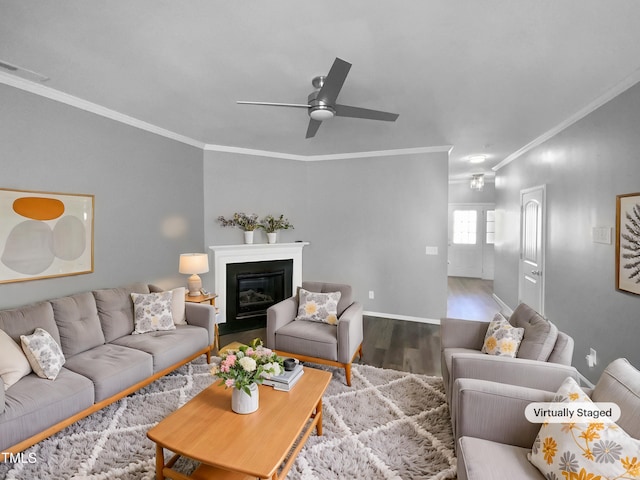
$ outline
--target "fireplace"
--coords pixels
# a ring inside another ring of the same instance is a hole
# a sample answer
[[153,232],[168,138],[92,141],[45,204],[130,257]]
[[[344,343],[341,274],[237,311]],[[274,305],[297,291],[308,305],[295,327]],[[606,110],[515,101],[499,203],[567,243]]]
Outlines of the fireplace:
[[226,283],[227,287],[226,304],[226,323],[220,325],[220,334],[224,334],[260,328],[264,328],[266,324],[266,310],[271,306],[292,295],[293,259],[236,263],[226,264]]

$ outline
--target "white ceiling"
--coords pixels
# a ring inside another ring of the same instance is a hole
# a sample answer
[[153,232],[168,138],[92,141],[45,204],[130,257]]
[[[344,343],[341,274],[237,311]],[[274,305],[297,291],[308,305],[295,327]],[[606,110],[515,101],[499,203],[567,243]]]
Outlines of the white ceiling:
[[[307,156],[404,149],[424,149],[452,144],[450,175],[455,178],[476,170],[486,171],[526,145],[640,79],[640,2],[634,0],[405,0],[394,2],[383,0],[250,0],[240,1],[218,0],[0,0],[0,59],[48,76],[46,86],[207,144]],[[308,117],[304,109],[236,105],[235,100],[305,103],[314,76],[327,73],[336,55],[353,65],[338,99],[339,103],[400,113],[395,123],[335,117],[323,124],[315,138],[305,139]],[[489,157],[483,165],[470,167],[465,158],[481,152]]]

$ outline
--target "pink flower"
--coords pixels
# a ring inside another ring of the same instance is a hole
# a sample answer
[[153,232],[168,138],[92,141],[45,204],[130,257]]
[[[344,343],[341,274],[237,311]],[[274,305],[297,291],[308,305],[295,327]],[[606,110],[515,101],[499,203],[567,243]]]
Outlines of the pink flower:
[[229,388],[229,387],[233,387],[235,383],[235,380],[233,379],[227,379],[225,382],[225,386]]
[[255,353],[253,349],[254,348],[249,347],[246,351],[246,355],[249,356],[253,355]]

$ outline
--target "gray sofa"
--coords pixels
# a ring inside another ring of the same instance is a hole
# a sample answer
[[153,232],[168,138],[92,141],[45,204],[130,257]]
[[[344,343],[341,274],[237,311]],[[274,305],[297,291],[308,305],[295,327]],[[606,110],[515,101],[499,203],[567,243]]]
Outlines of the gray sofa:
[[[457,401],[456,405],[459,435],[457,453],[458,480],[503,480],[522,479],[545,480],[543,474],[528,461],[527,454],[531,451],[541,425],[527,421],[524,412],[526,406],[532,402],[550,402],[554,397],[556,390],[554,382],[545,389],[536,389],[462,377],[456,381],[453,387]],[[608,365],[593,389],[584,389],[594,402],[614,402],[620,407],[621,415],[616,423],[633,439],[640,440],[640,372],[625,359],[620,358]]]
[[206,353],[208,362],[214,339],[215,307],[193,303],[185,303],[186,324],[176,324],[176,329],[134,334],[134,309],[130,293],[149,293],[159,288],[140,283],[128,287],[97,290],[55,299],[0,312],[0,329],[20,345],[20,335],[31,335],[38,326],[47,331],[59,345],[65,358],[65,363],[55,380],[48,380],[31,373],[19,380],[5,391],[4,381],[0,378],[0,451],[16,453],[23,450],[78,420],[133,392],[199,356]]

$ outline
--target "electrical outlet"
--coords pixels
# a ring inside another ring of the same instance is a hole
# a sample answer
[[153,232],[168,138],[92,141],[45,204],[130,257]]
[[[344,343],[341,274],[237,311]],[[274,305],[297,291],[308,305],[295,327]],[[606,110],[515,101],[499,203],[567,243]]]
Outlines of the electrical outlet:
[[597,363],[597,353],[595,349],[591,348],[590,349],[590,353],[586,356],[586,360],[587,360],[589,368],[593,368]]
[[369,299],[374,299],[375,297],[374,291],[372,290],[370,290],[369,293]]

